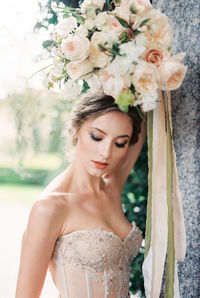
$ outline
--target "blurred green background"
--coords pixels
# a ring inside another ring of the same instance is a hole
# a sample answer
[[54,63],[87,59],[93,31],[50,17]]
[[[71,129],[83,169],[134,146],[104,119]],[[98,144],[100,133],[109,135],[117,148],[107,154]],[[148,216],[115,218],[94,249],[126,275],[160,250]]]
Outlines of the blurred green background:
[[[1,129],[0,150],[0,201],[16,201],[22,204],[31,205],[37,198],[44,186],[48,184],[50,180],[63,170],[68,164],[66,160],[68,152],[66,148],[67,140],[67,124],[71,107],[70,103],[67,103],[57,95],[48,91],[31,89],[27,89],[20,93],[12,94],[0,101],[0,125]],[[123,210],[129,221],[135,221],[137,225],[143,232],[143,239],[145,235],[146,210],[147,190],[147,144],[145,143],[141,154],[125,185],[122,197]],[[142,272],[142,265],[144,258],[144,242],[137,257],[131,263],[130,288],[132,293],[144,298],[144,290]],[[49,24],[54,25],[57,21],[57,17],[52,8],[52,4],[57,5],[63,3],[68,6],[78,7],[78,1],[50,1],[40,3],[41,17],[35,26],[35,30],[40,30],[42,27],[48,29]]]

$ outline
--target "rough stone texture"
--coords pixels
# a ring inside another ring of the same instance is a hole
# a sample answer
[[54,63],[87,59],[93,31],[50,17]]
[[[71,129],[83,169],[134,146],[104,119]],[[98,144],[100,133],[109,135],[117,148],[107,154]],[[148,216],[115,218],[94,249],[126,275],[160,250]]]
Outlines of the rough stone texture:
[[180,289],[180,294],[181,298],[195,298],[200,297],[200,222],[199,218],[200,170],[200,132],[199,128],[200,124],[200,86],[199,82],[200,72],[199,51],[200,41],[199,37],[200,33],[199,27],[200,15],[200,0],[153,0],[153,6],[159,9],[169,17],[174,32],[173,53],[186,52],[186,56],[183,62],[188,65],[188,71],[185,79],[180,89],[172,93],[172,105],[173,133],[177,158],[177,165],[179,174],[179,178],[183,204],[186,232],[187,244],[186,257],[184,262],[178,262]]

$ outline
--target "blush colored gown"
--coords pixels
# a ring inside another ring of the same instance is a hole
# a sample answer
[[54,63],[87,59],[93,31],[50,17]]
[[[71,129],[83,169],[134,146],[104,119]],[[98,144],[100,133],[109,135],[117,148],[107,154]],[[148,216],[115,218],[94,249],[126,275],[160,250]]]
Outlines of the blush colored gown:
[[95,229],[87,230],[79,230],[63,236],[59,237],[56,242],[50,263],[50,269],[56,286],[60,294],[59,298],[124,298],[129,297],[129,269],[130,261],[138,254],[142,240],[142,234],[134,222],[132,222],[132,229],[122,241],[115,233],[104,230],[100,227]]

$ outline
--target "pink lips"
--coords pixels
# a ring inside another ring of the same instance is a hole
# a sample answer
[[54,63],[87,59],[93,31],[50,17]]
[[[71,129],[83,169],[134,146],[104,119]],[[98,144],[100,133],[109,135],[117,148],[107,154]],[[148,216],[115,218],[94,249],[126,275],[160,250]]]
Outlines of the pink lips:
[[99,161],[92,161],[97,168],[99,169],[103,169],[107,167],[108,165],[109,164],[105,163]]

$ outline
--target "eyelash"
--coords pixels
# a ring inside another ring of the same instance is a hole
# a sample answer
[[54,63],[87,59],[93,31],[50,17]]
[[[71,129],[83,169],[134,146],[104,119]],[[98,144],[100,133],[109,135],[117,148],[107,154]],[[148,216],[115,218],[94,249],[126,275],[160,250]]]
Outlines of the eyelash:
[[[121,144],[119,143],[115,143],[115,145],[119,148],[124,148],[127,143],[127,141]],[[96,141],[101,141],[102,139],[97,137],[91,133],[90,135],[93,140]]]

